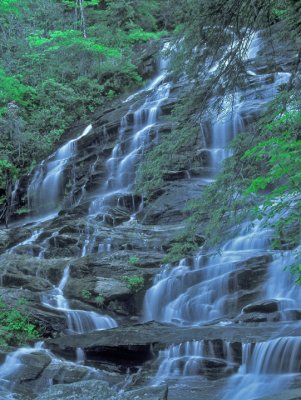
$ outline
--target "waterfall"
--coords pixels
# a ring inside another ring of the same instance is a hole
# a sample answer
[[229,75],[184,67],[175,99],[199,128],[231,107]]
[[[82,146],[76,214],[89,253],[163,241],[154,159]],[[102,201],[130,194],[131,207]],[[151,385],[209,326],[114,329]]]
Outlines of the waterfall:
[[251,256],[256,251],[266,250],[270,235],[272,230],[260,231],[261,237],[258,232],[260,225],[259,221],[247,234],[244,226],[239,236],[226,242],[222,249],[221,254],[207,255],[200,254],[194,258],[194,265],[188,265],[186,259],[182,260],[178,267],[164,269],[156,278],[154,286],[147,291],[144,304],[144,314],[146,320],[156,320],[164,322],[171,322],[181,325],[194,325],[223,317],[236,306],[239,294],[233,278],[233,272],[245,267],[239,267],[239,262]]
[[[166,82],[168,60],[166,60],[163,52],[160,64],[160,69],[159,73],[143,91],[149,93],[146,98],[143,104],[135,110],[132,105],[126,115],[122,117],[119,130],[119,137],[117,143],[114,147],[111,156],[106,162],[107,174],[107,178],[96,199],[92,203],[90,209],[90,215],[94,215],[105,211],[110,206],[118,205],[119,199],[126,194],[130,194],[136,179],[137,166],[146,149],[153,143],[158,142],[158,128],[157,126],[162,104],[169,98],[171,86],[171,82]],[[127,98],[126,102],[131,100],[143,92],[141,90]]]
[[92,130],[92,126],[90,123],[84,130],[81,135],[77,138],[69,141],[61,147],[45,161],[45,160],[37,167],[28,187],[27,193],[29,209],[33,211],[36,214],[44,214],[51,213],[59,208],[60,202],[64,196],[64,173],[65,169],[68,164],[70,159],[76,155],[77,147],[77,143],[80,139],[88,134]]
[[286,337],[272,340],[265,342],[253,344],[243,344],[243,353],[242,365],[238,373],[231,378],[225,390],[226,394],[222,398],[222,400],[237,400],[246,399],[251,400],[276,393],[281,389],[288,387],[294,380],[301,371],[301,339],[298,337]]
[[[116,322],[112,317],[101,315],[93,311],[77,310],[71,309],[68,301],[64,296],[63,291],[68,280],[70,272],[70,266],[66,265],[62,278],[58,286],[48,293],[44,293],[42,296],[41,303],[48,308],[61,311],[65,314],[67,321],[68,334],[81,334],[99,330],[108,329],[118,327]],[[83,361],[84,356],[82,350],[79,348],[77,352],[78,356],[78,361]]]
[[[143,204],[142,200],[137,201],[132,194],[134,184],[135,184],[138,165],[147,149],[154,144],[158,143],[159,137],[159,118],[161,114],[161,108],[169,97],[171,89],[171,83],[168,79],[168,67],[169,61],[165,54],[170,44],[165,43],[160,54],[159,71],[158,75],[153,78],[147,86],[128,97],[124,102],[129,103],[143,93],[146,95],[142,105],[136,103],[130,104],[128,112],[121,118],[117,142],[113,149],[110,157],[106,162],[106,178],[99,191],[96,197],[91,203],[89,211],[91,226],[95,225],[94,223],[96,215],[101,215],[105,223],[108,213],[112,209],[117,209],[121,210],[128,209],[133,213],[132,218],[140,210]],[[99,232],[97,226],[92,233],[88,230],[85,237],[82,253],[83,256],[95,252],[97,247],[99,253],[111,251],[112,247],[110,238],[101,243],[96,243],[96,238]]]
[[[233,324],[233,318],[240,313],[244,305],[259,298],[271,300],[278,305],[277,318],[284,321],[299,319],[298,308],[301,298],[300,290],[294,286],[288,272],[282,270],[293,260],[292,252],[271,251],[271,244],[274,230],[265,227],[263,222],[258,220],[242,222],[238,235],[224,243],[218,253],[206,254],[201,249],[193,259],[184,259],[176,266],[164,266],[154,279],[153,285],[146,293],[144,301],[144,321],[153,320],[183,326],[196,326],[206,323]],[[253,67],[253,61],[262,45],[261,35],[255,34],[245,58],[250,76],[250,87],[235,94],[232,110],[226,107],[221,114],[201,124],[200,130],[208,157],[208,177],[214,180],[214,175],[220,168],[222,163],[231,153],[228,146],[231,140],[246,128],[249,120],[260,114],[263,106],[273,99],[280,85],[289,81],[290,73],[272,73],[272,79],[268,80],[271,74],[260,74]],[[253,344],[243,343],[242,362],[239,371],[228,382],[222,400],[251,400],[274,392],[292,382],[291,376],[300,372],[300,338],[277,338],[267,342]],[[203,366],[208,353],[204,352],[204,342],[194,342],[174,345],[159,354],[160,367],[153,383],[157,384],[170,378],[180,377],[188,375],[206,375]],[[248,263],[251,259],[262,260],[262,264],[248,278],[256,280],[266,277],[265,284],[258,287],[254,293],[247,292],[247,284]],[[226,351],[221,358],[226,362],[233,361]],[[273,378],[277,379],[277,383],[271,384]],[[253,95],[258,89],[260,96]],[[218,357],[211,353],[211,357]]]
[[92,312],[81,310],[72,310],[67,299],[64,296],[63,291],[69,277],[70,269],[68,265],[64,270],[63,276],[58,286],[53,289],[50,293],[46,293],[42,295],[42,304],[48,307],[64,312],[66,316],[69,333],[76,333],[78,334],[90,332],[96,330],[109,329],[117,326],[117,324],[111,317],[105,316]]
[[223,370],[225,374],[237,370],[238,366],[235,360],[235,356],[232,348],[229,342],[224,341],[221,346],[217,343],[201,340],[203,341],[197,341],[185,342],[178,345],[172,345],[167,350],[161,351],[159,356],[160,366],[155,378],[153,380],[152,385],[158,385],[170,378],[175,378],[204,374],[209,371],[208,365],[213,364],[218,368],[218,374]]
[[[272,231],[262,228],[258,220],[252,223],[248,222],[242,225],[240,233],[237,237],[225,243],[220,254],[208,256],[200,252],[194,259],[192,265],[187,265],[187,261],[183,260],[177,267],[170,268],[166,267],[156,276],[153,287],[147,291],[144,304],[144,319],[149,321],[153,319],[164,322],[173,322],[177,324],[197,324],[225,316],[226,310],[232,310],[236,302],[233,287],[230,291],[232,273],[240,262],[261,251],[267,250],[269,244]],[[211,154],[211,165],[215,170],[219,168],[222,161],[230,154],[227,148],[231,139],[245,128],[242,116],[249,112],[260,114],[263,105],[271,99],[271,89],[260,102],[255,98],[250,98],[248,91],[246,96],[236,93],[234,106],[232,112],[227,107],[218,120],[210,124],[208,146],[208,150]],[[264,87],[272,88],[273,94],[283,82],[283,77],[275,73],[273,85],[262,83],[260,79],[258,84]],[[256,34],[249,48],[250,53],[253,59],[260,48],[260,38]],[[201,126],[201,133],[204,133],[204,126]]]

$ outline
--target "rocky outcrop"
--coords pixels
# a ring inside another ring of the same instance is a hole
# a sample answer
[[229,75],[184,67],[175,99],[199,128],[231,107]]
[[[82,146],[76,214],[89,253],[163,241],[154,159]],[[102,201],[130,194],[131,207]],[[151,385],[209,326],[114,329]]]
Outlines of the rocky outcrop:
[[167,395],[168,391],[166,386],[151,387],[140,389],[119,394],[108,386],[107,382],[99,380],[91,380],[89,381],[83,381],[78,383],[66,385],[57,385],[48,390],[47,392],[37,397],[36,400],[57,400],[58,398],[61,400],[132,400],[167,400]]
[[[65,356],[68,354],[75,354],[76,349],[80,344],[85,352],[88,359],[96,357],[124,364],[130,366],[136,363],[138,365],[153,358],[155,352],[165,348],[169,345],[190,341],[198,341],[202,340],[211,341],[216,341],[220,339],[221,329],[218,325],[205,327],[183,328],[155,323],[149,323],[145,324],[140,324],[128,327],[121,327],[105,331],[95,332],[89,334],[65,337],[47,340],[46,346],[56,353]],[[237,325],[233,324],[224,326],[222,331],[223,337],[219,342],[215,342],[220,348],[220,353],[223,354],[223,340],[232,343],[255,342],[266,340],[274,334],[278,328],[272,324],[265,324],[263,330],[263,326],[259,326]],[[300,328],[292,332],[292,336],[296,336],[301,333]],[[241,358],[241,345],[240,348],[240,356],[236,356]]]

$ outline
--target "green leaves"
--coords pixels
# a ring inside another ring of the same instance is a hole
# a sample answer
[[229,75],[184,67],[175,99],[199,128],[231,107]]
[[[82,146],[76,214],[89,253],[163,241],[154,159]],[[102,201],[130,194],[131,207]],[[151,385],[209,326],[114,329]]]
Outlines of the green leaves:
[[133,276],[124,276],[123,279],[126,284],[131,291],[132,293],[136,293],[140,291],[143,287],[145,282],[143,277],[135,275],[131,275]]
[[[0,345],[5,346],[12,346],[23,345],[28,342],[38,338],[39,334],[35,325],[31,323],[28,317],[21,308],[17,309],[10,307],[2,301],[0,299]],[[19,308],[23,305],[19,304]]]
[[75,46],[80,48],[84,51],[101,54],[110,57],[117,58],[121,56],[120,51],[116,48],[110,48],[99,43],[97,38],[84,38],[81,32],[76,30],[70,29],[69,30],[61,31],[59,30],[50,32],[47,38],[41,36],[40,34],[36,33],[28,37],[28,41],[31,46],[35,47],[39,47],[43,46],[45,52],[49,52],[58,51],[70,48]]
[[13,76],[8,76],[5,70],[0,65],[0,116],[6,112],[6,106],[8,102],[14,101],[21,105],[27,105],[25,97],[32,89],[31,87],[23,84],[19,81],[17,77]]
[[146,32],[142,29],[141,28],[137,28],[129,32],[128,37],[127,37],[130,43],[141,42],[145,42],[149,40],[157,40],[161,38],[163,36],[167,35],[167,31],[153,32]]
[[0,5],[0,14],[19,14],[20,11],[18,5],[20,4],[20,0],[1,0]]

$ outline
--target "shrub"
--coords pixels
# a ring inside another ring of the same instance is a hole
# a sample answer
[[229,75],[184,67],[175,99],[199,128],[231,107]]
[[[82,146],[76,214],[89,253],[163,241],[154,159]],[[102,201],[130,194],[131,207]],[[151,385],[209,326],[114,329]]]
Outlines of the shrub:
[[129,262],[128,260],[129,264],[130,264],[134,266],[135,266],[139,265],[140,261],[140,258],[137,256],[130,256],[129,258]]
[[[29,317],[23,311],[9,307],[7,304],[0,300],[0,346],[18,346],[38,338],[39,337],[39,333],[36,326],[31,322]],[[23,304],[25,303],[19,300],[19,305]]]
[[134,276],[126,276],[123,278],[126,284],[131,291],[132,293],[136,293],[140,291],[143,288],[144,284],[144,278],[140,276],[132,275]]

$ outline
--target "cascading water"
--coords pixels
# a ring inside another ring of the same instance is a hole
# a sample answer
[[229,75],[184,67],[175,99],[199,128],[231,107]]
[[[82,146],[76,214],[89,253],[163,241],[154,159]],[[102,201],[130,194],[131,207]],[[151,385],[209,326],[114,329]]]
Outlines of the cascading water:
[[276,393],[281,389],[288,388],[295,378],[300,377],[301,367],[301,339],[298,337],[286,337],[272,340],[265,342],[253,344],[243,344],[242,365],[238,373],[231,378],[228,385],[225,389],[225,394],[221,400],[237,400],[246,399],[251,400]]
[[[271,251],[270,247],[273,231],[264,227],[263,223],[259,221],[251,222],[242,223],[239,235],[225,243],[219,253],[211,255],[200,253],[191,261],[183,259],[177,267],[166,266],[156,277],[153,285],[146,293],[144,304],[144,321],[153,320],[181,325],[195,326],[217,320],[218,324],[228,323],[229,318],[235,317],[249,298],[250,292],[244,300],[242,288],[244,284],[242,278],[247,262],[250,258],[267,256],[273,259],[268,268],[268,273],[259,269],[259,273],[267,276],[266,284],[252,294],[254,302],[256,298],[271,299],[277,303],[280,314],[277,318],[288,320],[298,311],[301,295],[300,291],[293,284],[293,279],[282,269],[292,261],[292,253]],[[276,391],[290,378],[292,373],[300,373],[300,366],[298,362],[300,343],[298,338],[282,338],[253,345],[243,343],[243,360],[239,373],[230,379],[223,400],[250,400]],[[227,116],[223,116],[213,123],[209,122],[201,126],[201,132],[205,138],[209,155],[208,165],[211,175],[219,169],[222,161],[230,155],[229,142],[235,135],[246,128],[246,122],[259,114],[264,104],[271,100],[276,93],[278,86],[289,81],[290,73],[274,73],[272,80],[268,83],[267,76],[258,75],[252,68],[252,63],[249,68],[250,88],[244,93],[237,93],[232,112]],[[203,374],[190,366],[195,366],[195,360],[202,360],[204,354],[195,343],[181,354],[179,346],[173,346],[161,354],[161,365],[154,383],[186,374],[196,375]],[[261,46],[260,36],[256,35],[246,56],[247,60],[254,59]],[[268,374],[277,374],[277,385],[272,386]],[[260,102],[254,94],[256,86],[260,89]],[[291,357],[289,353],[296,349],[296,356]]]
[[[1,400],[14,400],[24,398],[19,396],[15,397],[14,391],[20,382],[20,378],[19,374],[27,370],[28,370],[28,357],[33,357],[42,356],[44,360],[47,359],[45,368],[38,377],[38,382],[35,382],[35,386],[32,390],[37,394],[39,394],[53,384],[54,378],[57,383],[64,382],[64,375],[69,369],[74,371],[74,363],[56,358],[49,350],[45,349],[43,342],[37,342],[33,348],[22,347],[14,352],[7,355],[4,362],[0,366],[0,396]],[[84,367],[85,379],[99,379],[101,376],[101,372],[91,367]]]
[[[129,111],[121,119],[117,144],[113,148],[111,156],[106,162],[107,177],[98,194],[95,200],[91,203],[89,211],[91,225],[94,225],[95,216],[99,214],[103,216],[103,220],[106,221],[106,214],[110,209],[115,208],[121,209],[128,208],[133,213],[132,216],[141,209],[143,203],[141,200],[137,201],[132,195],[132,191],[136,178],[136,173],[138,164],[145,151],[152,143],[157,143],[159,131],[158,121],[161,111],[161,107],[170,95],[171,83],[167,80],[168,76],[167,66],[168,68],[169,59],[163,54],[170,44],[166,43],[162,49],[159,67],[159,74],[144,89],[140,90],[127,98],[124,103],[130,102],[142,93],[148,94],[143,104],[137,107],[135,103],[129,107]],[[83,246],[82,255],[90,254],[95,251],[102,252],[108,252],[112,249],[110,238],[101,243],[96,243],[96,238],[99,232],[97,228],[96,227],[92,233],[88,230]],[[127,198],[128,207],[124,207],[125,198]]]
[[249,257],[257,251],[265,250],[272,230],[261,231],[258,237],[259,222],[246,234],[247,227],[243,228],[240,236],[225,243],[220,254],[210,256],[201,254],[194,258],[194,265],[188,265],[187,260],[183,259],[178,267],[166,268],[156,277],[155,285],[146,293],[144,307],[145,320],[156,320],[164,322],[170,322],[182,325],[195,325],[226,316],[231,310],[235,309],[238,299],[235,289],[235,281],[231,281],[232,273],[238,269],[238,263]]
[[76,333],[78,334],[90,332],[95,330],[99,330],[113,328],[117,326],[117,324],[112,318],[107,316],[103,316],[94,312],[90,312],[82,310],[71,310],[68,300],[64,297],[63,292],[65,286],[68,280],[69,276],[70,267],[66,266],[63,276],[58,286],[49,293],[42,294],[42,304],[47,307],[55,309],[64,312],[66,316],[69,333]]
[[36,213],[42,213],[46,214],[52,212],[58,208],[60,200],[62,200],[64,194],[63,181],[63,174],[66,166],[71,158],[75,156],[77,147],[77,143],[81,138],[89,133],[92,129],[92,125],[88,125],[79,137],[71,140],[61,147],[51,156],[45,161],[38,166],[28,187],[28,193],[27,191],[29,209]]
[[[42,304],[47,307],[63,312],[66,316],[67,322],[68,334],[81,334],[99,330],[108,329],[118,327],[116,322],[112,317],[101,315],[95,312],[82,310],[72,310],[67,299],[64,296],[63,291],[69,277],[70,267],[68,266],[64,269],[64,273],[59,285],[50,292],[42,294]],[[80,362],[84,361],[84,354],[81,349],[77,349],[77,361]]]
[[237,364],[235,361],[235,356],[231,344],[227,342],[223,342],[223,348],[221,349],[216,347],[212,341],[201,341],[184,342],[178,345],[172,345],[166,350],[160,352],[159,359],[161,362],[158,372],[152,383],[155,385],[162,384],[166,379],[183,377],[187,376],[204,374],[208,367],[209,362],[217,364],[226,374],[233,370],[237,370]]
[[[156,142],[158,133],[157,124],[162,104],[169,98],[171,85],[170,82],[166,82],[168,61],[163,55],[160,64],[160,73],[149,85],[144,91],[149,92],[144,104],[135,110],[131,108],[128,112],[121,120],[119,132],[119,139],[112,152],[111,156],[106,163],[107,171],[107,178],[96,200],[93,201],[90,208],[90,215],[94,215],[106,210],[108,205],[118,205],[119,198],[126,194],[130,194],[136,178],[137,165],[146,148],[153,142]],[[130,101],[142,92],[140,90],[125,101]]]

